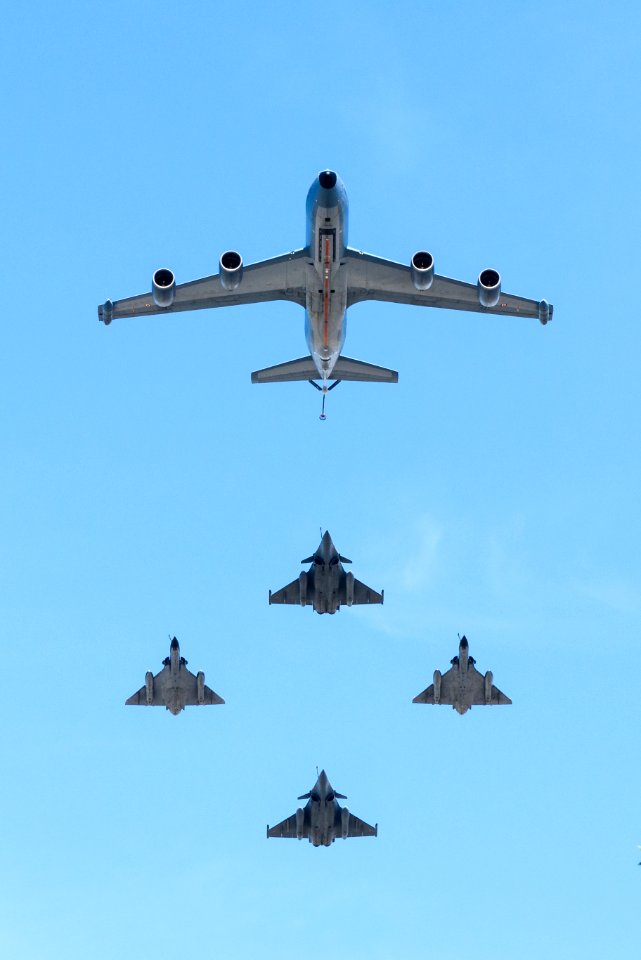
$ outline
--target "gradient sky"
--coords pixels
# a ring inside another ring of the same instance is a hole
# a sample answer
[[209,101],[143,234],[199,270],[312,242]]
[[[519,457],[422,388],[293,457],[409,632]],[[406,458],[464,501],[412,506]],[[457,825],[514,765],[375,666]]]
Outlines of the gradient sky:
[[[0,805],[0,954],[12,960],[200,956],[292,960],[318,952],[338,960],[639,957],[641,806],[639,424],[641,393],[638,306],[640,11],[637,3],[296,3],[230,4],[125,2],[15,5],[3,13],[2,333],[0,570],[5,668]],[[247,264],[303,245],[305,194],[319,169],[337,169],[350,195],[350,244],[405,263],[419,248],[433,251],[437,272],[472,282],[486,265],[501,270],[504,291],[554,302],[553,323],[368,303],[350,309],[345,353],[399,370],[399,385],[343,384],[329,396],[327,422],[319,423],[319,395],[305,384],[251,386],[249,371],[304,355],[303,310],[286,302],[98,324],[97,303],[143,292],[156,266],[172,267],[179,282],[214,273],[222,250],[238,248]],[[385,593],[385,606],[319,617],[309,609],[268,607],[267,592],[291,581],[319,540],[327,528],[359,578]],[[290,815],[315,779],[322,766],[355,814],[379,826],[378,840],[337,841],[330,849],[265,839],[265,827]],[[410,703],[457,652],[458,632],[514,706],[465,714]],[[123,707],[167,654],[170,633],[227,705],[181,713]]]

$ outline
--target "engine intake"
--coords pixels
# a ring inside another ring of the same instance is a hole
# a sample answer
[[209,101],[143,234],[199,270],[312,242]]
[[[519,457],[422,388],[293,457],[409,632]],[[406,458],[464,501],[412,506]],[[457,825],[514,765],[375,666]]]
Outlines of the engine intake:
[[175,278],[173,272],[166,268],[160,268],[153,273],[152,282],[152,297],[157,307],[166,308],[172,306],[175,298]]
[[242,279],[243,265],[242,257],[238,252],[229,250],[223,253],[220,258],[220,281],[224,289],[229,290],[233,290],[238,287]]
[[501,281],[500,274],[494,269],[489,268],[482,271],[479,275],[477,283],[477,287],[479,303],[483,306],[489,308],[495,307],[499,303],[501,288]]
[[410,266],[411,272],[411,277],[414,287],[418,290],[426,290],[430,288],[432,284],[434,275],[434,263],[433,256],[428,251],[419,251],[413,255]]

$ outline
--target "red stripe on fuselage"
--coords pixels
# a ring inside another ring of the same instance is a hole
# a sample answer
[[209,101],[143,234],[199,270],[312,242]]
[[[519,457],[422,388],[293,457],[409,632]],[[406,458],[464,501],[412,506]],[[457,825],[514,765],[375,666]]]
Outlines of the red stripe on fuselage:
[[325,348],[329,348],[329,283],[330,261],[330,239],[326,236],[325,241],[324,274],[324,344]]

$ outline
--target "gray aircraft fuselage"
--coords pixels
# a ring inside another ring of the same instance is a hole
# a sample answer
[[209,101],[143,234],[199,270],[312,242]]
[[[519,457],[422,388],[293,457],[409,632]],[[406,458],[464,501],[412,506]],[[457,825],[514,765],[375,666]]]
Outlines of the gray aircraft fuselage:
[[180,675],[182,667],[187,662],[183,656],[181,658],[179,645],[177,640],[173,637],[170,647],[170,656],[163,661],[163,665],[169,667],[170,675],[166,688],[166,707],[173,715],[177,715],[185,708],[185,697]]
[[306,808],[306,813],[309,817],[309,841],[315,846],[329,846],[336,838],[337,834],[336,829],[337,811],[342,809],[335,798],[335,793],[323,769],[319,777],[317,783],[311,792]]
[[308,267],[306,303],[305,333],[310,353],[322,379],[328,380],[342,350],[346,336],[347,272],[343,259],[347,245],[348,217],[348,202],[346,190],[337,174],[329,170],[321,173],[315,180],[309,190],[306,203],[307,223],[306,242],[313,265]]
[[315,592],[313,606],[314,611],[320,614],[325,613],[334,614],[340,607],[340,588],[341,578],[345,577],[345,571],[338,553],[328,532],[326,532],[323,537],[316,553],[312,558],[314,565],[314,580]]

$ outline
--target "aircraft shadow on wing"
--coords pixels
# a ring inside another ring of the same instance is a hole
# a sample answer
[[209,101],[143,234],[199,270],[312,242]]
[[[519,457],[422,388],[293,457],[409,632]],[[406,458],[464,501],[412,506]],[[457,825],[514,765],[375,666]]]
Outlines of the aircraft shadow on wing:
[[377,836],[378,825],[372,826],[351,814],[347,807],[341,807],[337,799],[348,799],[333,789],[324,770],[322,770],[313,788],[307,793],[300,796],[299,800],[308,799],[304,808],[298,808],[294,814],[275,826],[267,829],[267,838],[307,839],[315,846],[329,846],[338,838],[346,839],[353,837]]
[[311,563],[309,570],[300,573],[298,578],[279,590],[269,593],[269,604],[311,605],[316,612],[334,614],[342,604],[349,606],[361,604],[382,604],[384,600],[384,590],[379,593],[355,578],[351,572],[346,572],[343,564],[352,562],[340,555],[336,549],[328,532],[325,532],[319,546],[313,555],[302,560],[301,564]]
[[163,670],[154,676],[150,670],[146,673],[144,686],[126,701],[126,705],[165,706],[173,715],[177,715],[188,705],[213,705],[224,704],[224,700],[205,684],[205,675],[201,670],[196,675],[187,670],[187,661],[181,656],[178,642],[175,637],[171,640],[169,656],[163,660]]
[[450,670],[443,674],[438,670],[434,671],[433,684],[413,699],[413,703],[451,705],[461,716],[474,705],[507,705],[513,702],[493,684],[493,675],[491,671],[482,674],[474,667],[475,661],[469,654],[468,640],[463,635],[459,645],[459,654],[452,659]]

